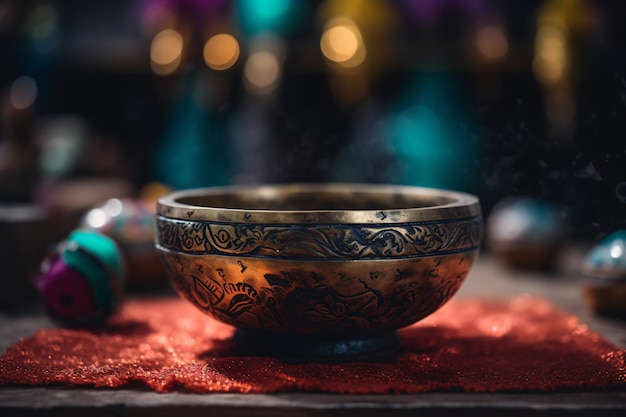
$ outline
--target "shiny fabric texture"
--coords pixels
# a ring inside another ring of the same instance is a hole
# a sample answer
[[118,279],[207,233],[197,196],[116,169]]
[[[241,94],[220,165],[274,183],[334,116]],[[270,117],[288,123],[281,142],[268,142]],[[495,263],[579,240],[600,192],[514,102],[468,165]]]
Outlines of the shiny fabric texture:
[[491,300],[476,298],[456,298],[430,317],[401,331],[402,352],[392,363],[288,364],[268,357],[238,357],[231,353],[233,328],[207,317],[186,302],[176,298],[129,300],[120,313],[103,327],[85,330],[59,328],[42,330],[10,347],[0,358],[0,385],[58,386],[124,388],[142,388],[158,391],[261,393],[296,391],[346,393],[416,393],[434,391],[499,392],[575,390],[626,390],[626,350],[616,348],[574,317],[555,308],[544,300],[525,295],[509,300]]

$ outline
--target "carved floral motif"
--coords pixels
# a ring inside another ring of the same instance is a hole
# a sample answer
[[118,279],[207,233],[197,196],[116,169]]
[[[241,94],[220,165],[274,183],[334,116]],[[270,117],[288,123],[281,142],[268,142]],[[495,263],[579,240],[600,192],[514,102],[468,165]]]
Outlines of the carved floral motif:
[[379,270],[378,261],[367,261],[346,271],[341,263],[324,268],[311,264],[300,264],[296,261],[287,261],[284,269],[269,273],[265,259],[247,259],[243,261],[248,267],[242,270],[230,256],[215,262],[200,257],[161,251],[162,258],[168,268],[173,285],[180,295],[208,314],[224,322],[243,328],[253,328],[282,332],[352,334],[406,326],[432,313],[454,295],[464,280],[477,251],[439,256],[435,259],[403,259],[394,264],[393,269]]
[[410,257],[475,250],[480,245],[482,229],[482,221],[480,217],[461,219],[443,223],[411,223],[371,225],[288,225],[234,224],[210,222],[176,220],[157,216],[157,243],[166,249],[191,254],[249,255],[253,256],[279,258],[344,258],[356,259],[390,257]]

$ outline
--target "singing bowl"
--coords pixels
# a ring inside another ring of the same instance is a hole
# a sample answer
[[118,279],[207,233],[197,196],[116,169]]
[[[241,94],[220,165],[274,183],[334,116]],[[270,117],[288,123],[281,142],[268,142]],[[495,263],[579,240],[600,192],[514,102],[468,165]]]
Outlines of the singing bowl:
[[356,184],[296,184],[292,185],[235,186],[179,191],[158,199],[156,222],[156,246],[173,286],[179,295],[207,314],[238,329],[234,338],[235,349],[245,354],[273,355],[289,361],[319,361],[367,360],[392,356],[400,348],[395,330],[414,323],[434,312],[451,298],[463,283],[478,253],[482,237],[482,220],[478,198],[470,194],[418,187]]

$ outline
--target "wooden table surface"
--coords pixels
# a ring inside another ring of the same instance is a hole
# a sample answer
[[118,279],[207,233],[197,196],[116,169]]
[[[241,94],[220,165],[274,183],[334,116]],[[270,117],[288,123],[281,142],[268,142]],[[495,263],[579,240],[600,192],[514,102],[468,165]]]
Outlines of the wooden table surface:
[[[0,416],[22,415],[139,416],[297,416],[330,415],[334,416],[355,415],[414,415],[425,416],[458,415],[461,411],[464,416],[575,415],[626,416],[626,392],[569,392],[541,394],[509,393],[487,394],[465,393],[431,393],[411,395],[343,395],[308,393],[258,394],[199,394],[176,393],[161,394],[138,390],[66,389],[62,388],[0,388]],[[577,316],[617,346],[626,349],[626,321],[599,317],[591,313],[583,303],[580,282],[576,272],[584,249],[578,247],[565,251],[555,273],[510,270],[489,255],[481,255],[457,297],[479,295],[497,297],[508,297],[524,293],[541,296]],[[53,325],[41,314],[34,313],[18,316],[0,315],[0,351],[4,352],[9,345],[43,327]]]

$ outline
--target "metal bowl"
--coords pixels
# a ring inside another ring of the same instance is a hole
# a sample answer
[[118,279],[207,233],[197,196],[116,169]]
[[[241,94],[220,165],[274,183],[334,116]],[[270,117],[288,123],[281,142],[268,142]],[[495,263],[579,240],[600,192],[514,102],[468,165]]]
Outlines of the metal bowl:
[[406,186],[335,184],[299,184],[246,187],[236,186],[174,192],[160,199],[157,204],[156,245],[174,287],[181,296],[209,315],[238,328],[233,343],[240,353],[271,355],[290,361],[330,361],[379,359],[393,356],[399,347],[396,329],[412,324],[434,312],[451,298],[463,283],[478,253],[482,235],[482,219],[478,199],[466,193]]

